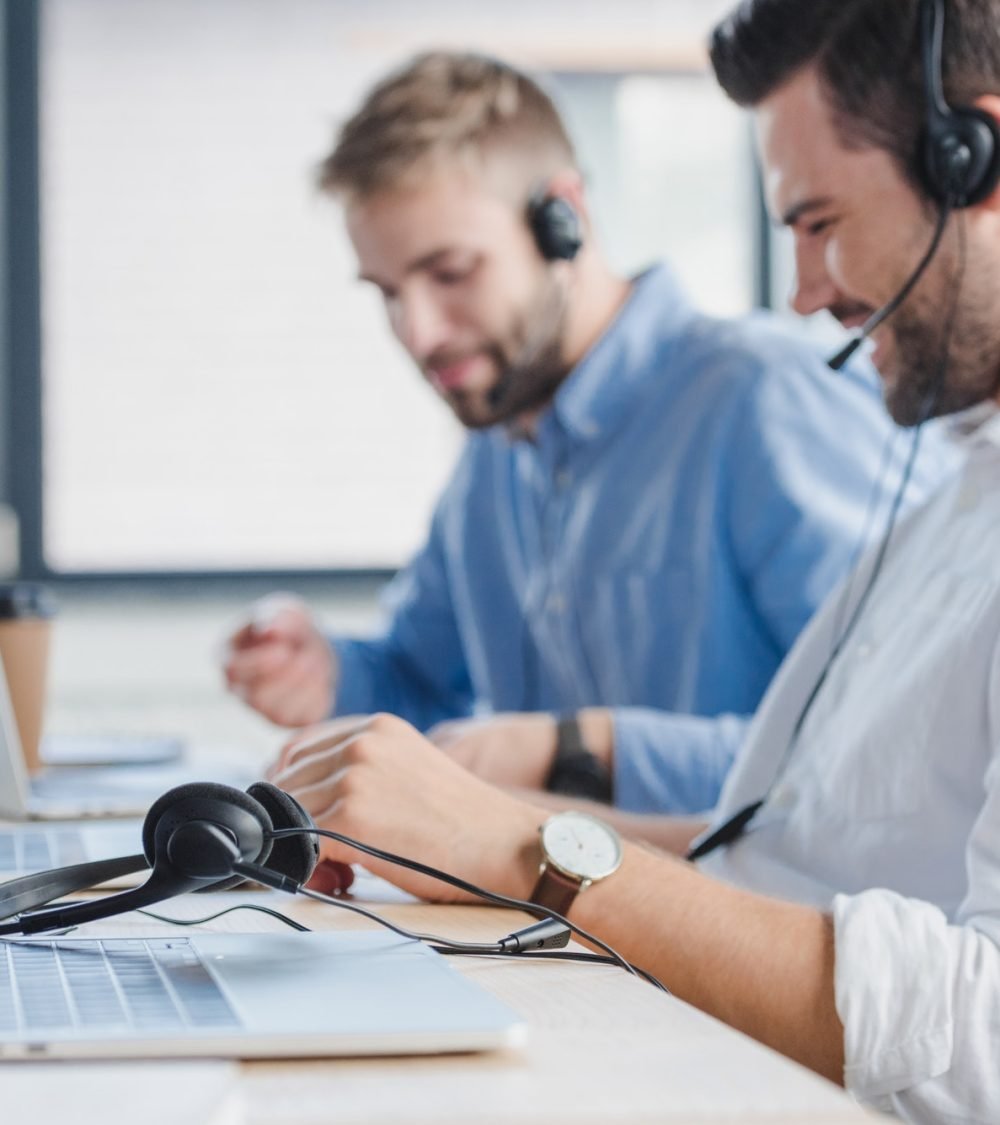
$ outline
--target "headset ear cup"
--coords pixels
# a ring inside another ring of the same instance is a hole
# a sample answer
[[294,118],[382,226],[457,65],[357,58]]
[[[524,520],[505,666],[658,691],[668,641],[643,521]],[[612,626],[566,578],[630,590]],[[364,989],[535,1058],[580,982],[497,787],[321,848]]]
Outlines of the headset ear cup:
[[927,115],[920,141],[919,168],[925,189],[938,206],[960,209],[982,202],[994,191],[1000,178],[1000,127],[990,114],[976,105],[949,105],[944,90],[944,55],[946,12],[945,0],[919,0],[920,53]]
[[987,112],[975,106],[967,106],[953,112],[961,120],[963,136],[973,155],[962,202],[963,206],[975,205],[988,197],[995,189],[1000,181],[1000,128],[994,118]]
[[576,257],[583,244],[582,228],[579,215],[570,201],[558,195],[547,195],[533,200],[529,205],[528,220],[536,244],[543,258],[549,261],[571,260]]
[[[265,866],[302,883],[307,882],[316,866],[319,856],[318,839],[314,836],[302,834],[273,841],[271,853]],[[314,828],[314,823],[308,813],[294,797],[269,782],[261,781],[250,786],[247,792],[261,804],[270,816],[275,829],[290,828]]]
[[[150,808],[144,821],[142,833],[143,850],[151,867],[157,867],[157,839],[174,827],[195,818],[215,819],[232,831],[233,812],[248,814],[260,829],[263,839],[252,861],[262,863],[267,862],[272,846],[269,834],[273,827],[270,815],[263,805],[249,794],[229,786],[208,782],[204,783],[192,783],[176,787],[157,799]],[[241,876],[233,876],[200,888],[199,891],[215,891],[235,886],[244,881]]]
[[1000,129],[991,115],[976,107],[959,107],[950,110],[947,117],[933,118],[923,137],[923,178],[929,194],[940,204],[950,203],[956,209],[975,205],[989,196],[1000,180]]

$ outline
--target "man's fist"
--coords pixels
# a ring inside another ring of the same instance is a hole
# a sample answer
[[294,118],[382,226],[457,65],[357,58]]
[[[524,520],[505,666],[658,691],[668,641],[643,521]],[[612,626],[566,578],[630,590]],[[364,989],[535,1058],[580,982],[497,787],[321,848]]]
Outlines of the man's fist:
[[298,727],[320,722],[329,716],[334,706],[337,669],[335,653],[304,603],[296,597],[282,594],[269,596],[254,604],[248,621],[229,638],[226,647],[223,669],[228,688],[251,707],[276,724],[289,727]]

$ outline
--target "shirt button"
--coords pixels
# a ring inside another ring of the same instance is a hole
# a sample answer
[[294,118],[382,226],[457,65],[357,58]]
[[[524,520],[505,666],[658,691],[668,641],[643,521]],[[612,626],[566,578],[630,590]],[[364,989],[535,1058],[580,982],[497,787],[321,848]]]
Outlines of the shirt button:
[[794,803],[796,796],[796,791],[794,786],[788,782],[781,782],[773,789],[770,799],[768,803],[777,808],[782,809],[790,808]]
[[559,489],[566,490],[572,483],[572,475],[570,471],[565,469],[560,471],[556,474],[555,481],[556,485]]
[[564,597],[559,594],[553,594],[548,598],[547,607],[550,612],[554,614],[562,614],[566,608],[566,602]]
[[980,494],[978,488],[973,485],[967,485],[959,494],[957,505],[959,511],[964,512],[973,510],[977,507],[980,499]]

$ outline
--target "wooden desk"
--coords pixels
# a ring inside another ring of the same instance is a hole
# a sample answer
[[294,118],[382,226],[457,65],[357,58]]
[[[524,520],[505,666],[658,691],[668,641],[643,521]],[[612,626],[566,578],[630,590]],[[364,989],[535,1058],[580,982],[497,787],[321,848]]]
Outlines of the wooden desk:
[[[409,1122],[433,1125],[515,1122],[519,1125],[574,1125],[609,1122],[708,1125],[743,1122],[759,1125],[831,1125],[871,1119],[840,1090],[703,1014],[610,966],[469,958],[454,958],[450,963],[525,1016],[530,1028],[528,1044],[520,1050],[478,1055],[425,1058],[251,1062],[242,1065],[241,1080],[247,1125],[386,1125]],[[451,937],[478,940],[491,940],[523,924],[519,915],[490,907],[451,907],[389,901],[374,908],[406,926]],[[241,900],[265,902],[316,929],[351,928],[368,924],[350,913],[266,891]],[[232,895],[193,896],[163,904],[157,911],[175,917],[200,917],[240,899]],[[87,935],[175,934],[179,931],[134,915],[86,928]],[[244,932],[281,925],[263,915],[248,910],[226,916],[205,928]],[[170,1097],[165,1063],[163,1093],[150,1089],[150,1098]]]

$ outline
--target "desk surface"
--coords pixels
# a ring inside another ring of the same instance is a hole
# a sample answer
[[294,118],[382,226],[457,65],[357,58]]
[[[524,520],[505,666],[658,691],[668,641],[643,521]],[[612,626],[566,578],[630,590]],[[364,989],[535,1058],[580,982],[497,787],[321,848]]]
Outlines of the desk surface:
[[[244,1120],[250,1125],[374,1125],[415,1122],[439,1125],[515,1121],[520,1125],[578,1125],[582,1122],[695,1123],[749,1122],[758,1125],[829,1125],[872,1119],[837,1088],[699,1012],[612,967],[567,963],[456,958],[453,965],[525,1016],[529,1026],[529,1042],[520,1050],[456,1057],[249,1062],[240,1068]],[[521,924],[517,915],[489,907],[451,907],[387,901],[375,908],[411,928],[472,940],[494,939]],[[194,896],[164,904],[159,911],[174,917],[200,917],[235,901],[263,901],[316,929],[349,928],[369,924],[355,916],[318,904],[266,892],[241,896]],[[132,914],[123,919],[88,926],[86,934],[133,936],[177,931]],[[253,911],[240,911],[204,928],[230,931],[266,929],[279,924]],[[170,1098],[170,1064],[163,1064],[164,1097]]]
[[[238,1068],[247,1125],[379,1125],[384,1122],[450,1125],[512,1121],[522,1125],[594,1125],[600,1123],[830,1125],[871,1119],[833,1086],[705,1016],[614,969],[597,966],[455,958],[451,963],[524,1015],[531,1031],[523,1051],[455,1058],[247,1063]],[[277,751],[283,737],[222,691],[214,651],[227,628],[245,609],[242,594],[223,604],[202,598],[141,601],[130,598],[86,597],[78,592],[61,607],[54,657],[50,718],[56,731],[180,731],[195,749],[205,742],[225,749],[241,762],[263,762]],[[158,1125],[161,1118],[147,1111],[169,1104],[174,1125],[205,1125],[205,1115],[184,1112],[176,1097],[191,1064],[119,1064],[103,1089],[119,1095],[102,1104],[83,1098],[72,1067],[61,1062],[45,1073],[73,1076],[63,1082],[79,1099],[71,1114],[38,1114],[36,1069],[26,1077],[33,1125],[110,1124],[112,1108],[123,1106],[122,1120]],[[405,924],[454,937],[490,939],[517,927],[510,914],[487,909],[395,905],[384,910]],[[374,603],[312,598],[312,604],[341,632],[357,632],[376,618]],[[328,908],[275,895],[267,901],[316,928],[358,926],[361,921]],[[133,916],[89,927],[87,933],[177,933]],[[192,917],[211,912],[211,896],[194,896],[162,905],[163,914]],[[277,925],[263,916],[241,911],[212,924],[211,929],[250,930]],[[126,1102],[137,1082],[148,1089],[145,1114]],[[6,1108],[12,1070],[0,1068]]]

